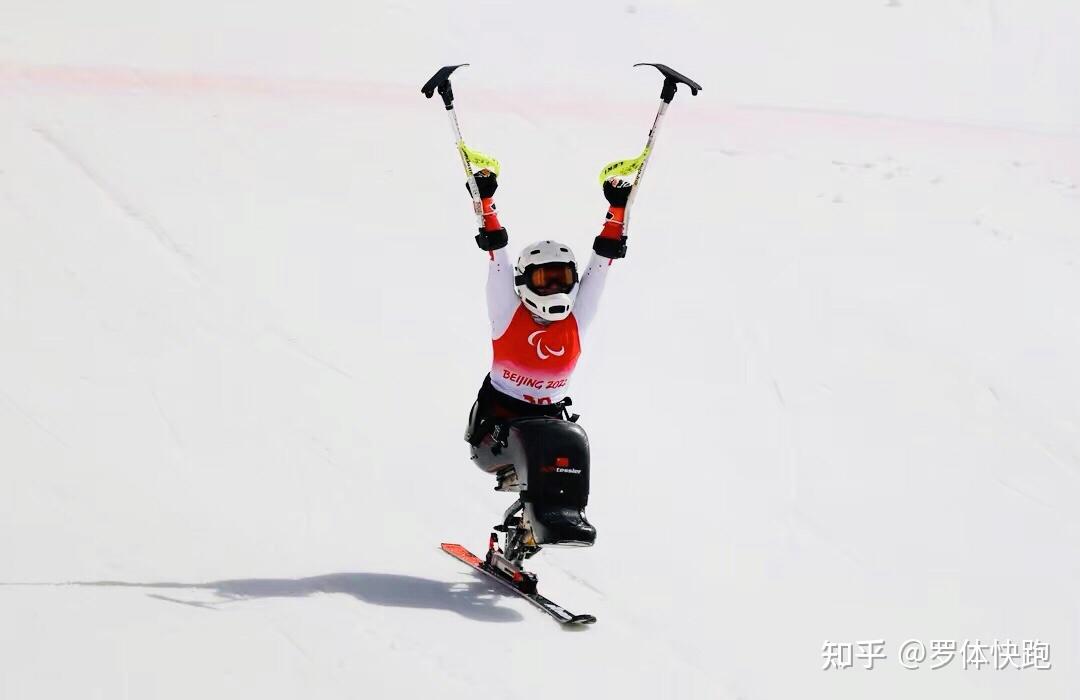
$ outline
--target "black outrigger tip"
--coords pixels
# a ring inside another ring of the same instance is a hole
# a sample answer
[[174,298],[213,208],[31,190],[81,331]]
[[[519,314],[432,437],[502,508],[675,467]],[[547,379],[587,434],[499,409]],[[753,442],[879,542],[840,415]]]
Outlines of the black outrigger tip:
[[470,65],[468,64],[460,64],[441,67],[421,88],[421,92],[429,99],[433,96],[436,89],[440,95],[447,110],[453,109],[453,96],[451,84],[449,78],[452,73],[458,68]]
[[639,63],[634,65],[635,67],[642,66],[652,66],[656,68],[663,74],[665,78],[661,94],[661,99],[666,103],[670,103],[675,95],[679,83],[685,84],[690,88],[692,96],[696,96],[699,91],[703,89],[698,83],[684,75],[663,64],[653,63]]

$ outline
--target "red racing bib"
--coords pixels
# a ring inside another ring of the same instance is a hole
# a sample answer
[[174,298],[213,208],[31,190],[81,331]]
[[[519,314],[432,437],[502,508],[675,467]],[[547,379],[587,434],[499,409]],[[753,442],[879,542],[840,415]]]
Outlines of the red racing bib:
[[498,338],[493,340],[493,363],[491,373],[492,384],[503,393],[530,403],[549,404],[562,400],[566,395],[566,387],[580,354],[580,342],[577,322],[572,313],[564,320],[543,324],[537,323],[524,305],[520,305],[505,332]]

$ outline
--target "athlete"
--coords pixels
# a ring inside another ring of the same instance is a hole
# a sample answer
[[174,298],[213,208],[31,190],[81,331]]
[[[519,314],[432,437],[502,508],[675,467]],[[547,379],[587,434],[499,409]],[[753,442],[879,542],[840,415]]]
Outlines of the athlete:
[[[615,178],[602,185],[609,207],[601,233],[595,238],[589,264],[581,271],[569,246],[548,239],[527,246],[512,266],[506,251],[507,231],[500,224],[493,199],[497,186],[496,174],[484,169],[474,175],[481,199],[484,226],[474,240],[489,256],[486,292],[493,350],[492,368],[483,382],[471,412],[465,438],[471,444],[471,459],[484,471],[497,475],[497,490],[524,492],[518,503],[507,514],[506,527],[516,523],[523,540],[509,547],[515,555],[531,556],[541,544],[592,545],[597,533],[583,513],[588,496],[588,440],[575,415],[569,415],[567,388],[614,259],[625,257],[624,214],[632,183]],[[510,520],[515,511],[523,512],[520,519]]]

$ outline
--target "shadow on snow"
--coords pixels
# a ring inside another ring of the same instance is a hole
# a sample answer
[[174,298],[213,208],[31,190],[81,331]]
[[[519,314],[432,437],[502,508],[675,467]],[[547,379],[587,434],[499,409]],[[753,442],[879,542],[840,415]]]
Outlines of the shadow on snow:
[[[178,591],[209,591],[220,600],[188,600],[158,593],[149,593],[151,597],[175,603],[210,609],[233,602],[267,598],[300,598],[318,594],[344,594],[368,604],[396,607],[448,610],[474,620],[489,622],[515,622],[524,619],[518,611],[497,605],[509,595],[500,591],[497,584],[485,581],[453,583],[403,575],[374,573],[335,573],[311,577],[290,579],[257,578],[224,580],[201,583],[155,582],[144,583],[117,581],[71,582],[45,585],[68,586],[116,587]],[[29,584],[0,584],[15,586]]]

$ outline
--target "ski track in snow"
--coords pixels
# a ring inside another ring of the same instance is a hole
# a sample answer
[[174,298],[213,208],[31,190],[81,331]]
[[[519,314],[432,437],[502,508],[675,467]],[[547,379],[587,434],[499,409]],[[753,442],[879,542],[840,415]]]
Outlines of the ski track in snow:
[[9,395],[0,390],[0,398],[2,398],[24,419],[57,443],[66,448],[70,448],[72,446],[62,437],[47,426],[31,413],[24,408]]
[[174,238],[156,221],[152,217],[129,202],[118,189],[109,183],[91,167],[90,163],[48,128],[38,125],[31,129],[60,156],[85,176],[90,183],[100,191],[102,195],[139,226],[152,234],[162,247],[181,261],[193,278],[197,278],[197,269],[191,254],[178,244]]

